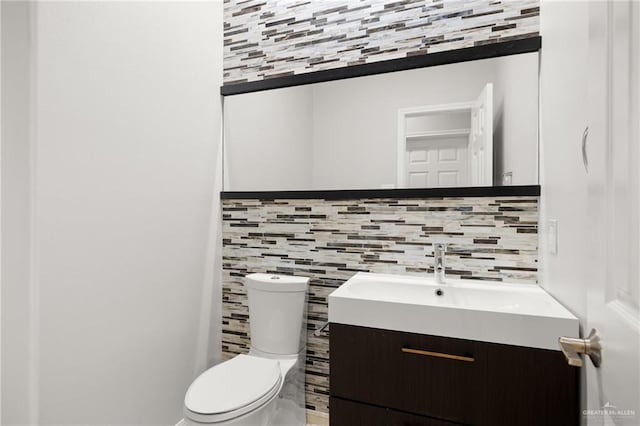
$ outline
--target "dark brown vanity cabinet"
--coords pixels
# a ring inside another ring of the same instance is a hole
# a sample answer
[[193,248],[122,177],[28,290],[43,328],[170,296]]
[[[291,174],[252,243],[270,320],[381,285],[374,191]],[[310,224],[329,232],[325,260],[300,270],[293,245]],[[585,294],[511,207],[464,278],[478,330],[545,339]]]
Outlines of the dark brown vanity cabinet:
[[442,426],[446,425],[509,426],[537,426],[546,425],[571,426],[579,424],[579,369],[569,366],[560,351],[545,350],[344,325],[335,323],[331,325],[330,342],[330,426]]

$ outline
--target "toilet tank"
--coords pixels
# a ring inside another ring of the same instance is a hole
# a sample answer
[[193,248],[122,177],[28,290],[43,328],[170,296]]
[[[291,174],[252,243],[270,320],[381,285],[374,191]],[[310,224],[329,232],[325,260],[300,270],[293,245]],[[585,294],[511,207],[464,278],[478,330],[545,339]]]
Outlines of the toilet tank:
[[305,321],[306,295],[309,278],[271,274],[257,273],[245,276],[245,285],[248,295],[251,347],[263,352],[276,355],[291,355],[298,354],[304,345],[305,339],[303,334]]

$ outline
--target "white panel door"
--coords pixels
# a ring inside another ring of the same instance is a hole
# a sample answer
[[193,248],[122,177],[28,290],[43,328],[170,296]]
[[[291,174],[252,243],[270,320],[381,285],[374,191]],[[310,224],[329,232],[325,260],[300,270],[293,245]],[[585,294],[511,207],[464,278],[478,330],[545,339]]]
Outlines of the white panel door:
[[589,135],[582,147],[588,172],[589,228],[591,262],[584,266],[588,268],[587,313],[585,334],[592,328],[597,328],[601,336],[603,349],[603,363],[597,370],[589,361],[585,363],[587,370],[587,406],[584,414],[588,425],[640,425],[640,314],[639,305],[640,253],[639,249],[640,233],[640,185],[639,124],[640,70],[638,62],[640,55],[640,2],[620,1],[590,3],[590,100]]
[[471,132],[470,137],[471,165],[471,185],[476,186],[493,186],[493,83],[488,83],[481,92],[471,110]]
[[468,169],[468,142],[466,138],[442,138],[408,142],[405,157],[407,175],[406,180],[408,187],[416,188],[421,187],[446,187],[469,186]]

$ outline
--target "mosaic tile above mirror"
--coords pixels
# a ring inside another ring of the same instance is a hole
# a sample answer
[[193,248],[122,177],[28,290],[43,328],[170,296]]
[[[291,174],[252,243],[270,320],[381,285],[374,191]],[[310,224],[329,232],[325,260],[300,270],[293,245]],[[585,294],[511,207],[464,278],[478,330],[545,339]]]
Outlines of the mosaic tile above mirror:
[[241,83],[407,57],[539,36],[539,0],[492,1],[488,0],[335,0],[328,1],[291,0],[225,0],[224,23],[224,85]]

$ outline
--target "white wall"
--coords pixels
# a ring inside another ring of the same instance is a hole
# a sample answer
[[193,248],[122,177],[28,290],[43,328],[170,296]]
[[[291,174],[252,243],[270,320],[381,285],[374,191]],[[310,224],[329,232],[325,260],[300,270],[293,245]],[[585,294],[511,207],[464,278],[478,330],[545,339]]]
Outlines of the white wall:
[[28,299],[38,316],[35,329],[38,409],[40,424],[174,424],[181,416],[184,393],[192,378],[205,367],[209,322],[206,298],[219,299],[219,286],[211,284],[215,226],[210,226],[212,214],[218,214],[214,184],[219,162],[222,2],[41,2],[36,5],[34,34],[35,108],[30,120],[34,134],[32,150],[33,266],[37,294]]
[[30,5],[26,2],[1,2],[2,20],[2,133],[1,160],[2,200],[2,254],[1,265],[2,297],[1,314],[2,336],[2,369],[1,380],[2,412],[1,423],[6,425],[30,423],[30,399],[31,337],[29,264],[30,248],[30,198],[29,99],[31,37],[30,30]]
[[[581,155],[581,138],[588,121],[587,71],[588,57],[588,2],[557,1],[542,1],[541,6],[541,33],[543,40],[540,62],[540,179],[541,187],[539,233],[540,237],[539,256],[539,282],[545,289],[582,320],[587,314],[587,266],[593,262],[589,255],[586,233],[590,232],[587,198],[587,181]],[[557,254],[551,254],[551,248],[554,239],[549,236],[549,220],[556,220],[558,224]],[[585,367],[580,371],[582,381],[581,392],[582,404],[586,407]]]
[[312,187],[313,86],[300,86],[264,92],[259,92],[225,97],[225,190],[293,190]]
[[[543,1],[541,5],[541,33],[544,41],[541,53],[541,193],[540,216],[540,283],[552,294],[582,319],[586,312],[586,294],[584,266],[591,261],[585,251],[584,234],[589,231],[587,197],[587,181],[581,155],[581,141],[583,132],[588,122],[587,96],[588,14],[588,2],[567,2]],[[548,224],[551,218],[559,221],[558,253],[554,255],[550,253],[549,229]]]
[[538,81],[539,66],[537,54],[509,56],[500,59],[496,67],[495,91],[494,112],[494,184],[502,185],[502,175],[506,172],[512,172],[512,185],[530,185],[538,182],[538,144],[531,141],[538,141],[538,110],[539,86],[528,82]]

